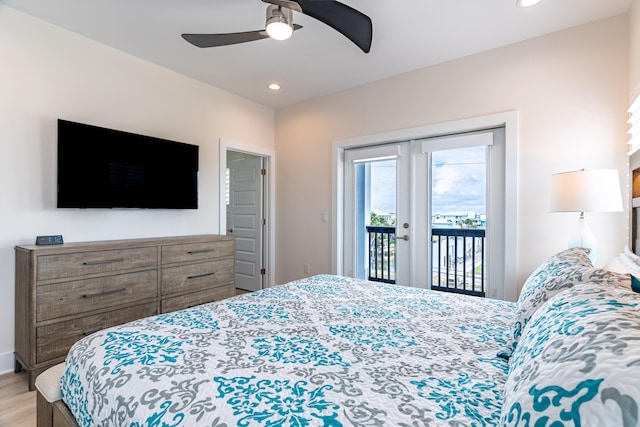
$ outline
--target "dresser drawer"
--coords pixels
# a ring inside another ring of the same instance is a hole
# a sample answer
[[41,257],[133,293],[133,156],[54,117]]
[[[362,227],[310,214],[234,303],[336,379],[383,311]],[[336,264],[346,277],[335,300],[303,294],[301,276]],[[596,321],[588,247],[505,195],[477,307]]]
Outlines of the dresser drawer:
[[157,302],[152,302],[144,304],[79,318],[36,328],[36,363],[40,363],[57,358],[64,357],[72,345],[81,338],[99,330],[157,314]]
[[157,266],[157,247],[148,248],[140,248],[72,253],[45,255],[38,256],[37,271],[37,280],[48,280],[92,274],[113,272],[125,269],[131,269]]
[[[197,235],[87,242],[74,242],[51,246],[28,245],[15,247],[15,340],[14,349],[16,369],[27,369],[29,389],[34,390],[36,376],[49,367],[62,361],[71,345],[84,336],[97,330],[156,314],[163,305],[173,310],[235,295],[234,278],[235,239],[229,236],[211,235]],[[160,292],[164,282],[165,293]]]
[[157,269],[139,272],[106,276],[95,278],[43,285],[37,285],[36,321],[40,322],[65,316],[86,313],[106,307],[116,306],[140,300],[157,299],[158,279]]
[[234,259],[225,259],[223,260],[207,261],[198,263],[162,268],[161,277],[161,292],[162,296],[176,293],[189,292],[225,285],[233,282],[234,278]]
[[230,257],[234,255],[234,241],[230,239],[228,240],[184,244],[168,245],[163,245],[161,249],[162,253],[161,260],[162,265],[169,264],[194,261],[210,259],[215,258]]
[[210,302],[217,301],[235,296],[235,288],[231,283],[222,287],[213,288],[187,294],[180,295],[172,297],[163,298],[161,302],[161,312],[165,313],[183,309]]

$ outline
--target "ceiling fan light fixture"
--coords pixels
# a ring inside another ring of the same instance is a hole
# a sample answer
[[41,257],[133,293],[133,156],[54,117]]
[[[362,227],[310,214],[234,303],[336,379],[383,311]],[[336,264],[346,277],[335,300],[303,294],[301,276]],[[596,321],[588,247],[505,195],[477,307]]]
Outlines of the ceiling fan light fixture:
[[267,9],[266,30],[267,34],[272,38],[278,40],[286,40],[292,35],[293,31],[292,19],[293,15],[292,11],[289,9],[274,5],[270,5]]
[[539,3],[542,0],[516,0],[516,4],[518,7],[522,7],[524,8],[533,6]]

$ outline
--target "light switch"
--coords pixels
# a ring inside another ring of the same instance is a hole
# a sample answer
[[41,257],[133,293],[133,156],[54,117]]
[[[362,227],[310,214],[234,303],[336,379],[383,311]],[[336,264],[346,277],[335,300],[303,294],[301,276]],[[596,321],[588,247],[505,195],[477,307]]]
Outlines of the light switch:
[[322,212],[321,217],[321,221],[324,222],[328,222],[328,213],[326,212]]

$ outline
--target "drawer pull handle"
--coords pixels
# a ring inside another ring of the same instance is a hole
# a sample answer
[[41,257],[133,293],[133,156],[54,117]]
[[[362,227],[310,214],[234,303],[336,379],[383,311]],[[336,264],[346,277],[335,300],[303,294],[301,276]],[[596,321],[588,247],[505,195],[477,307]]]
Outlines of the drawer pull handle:
[[193,279],[205,277],[211,276],[215,275],[215,272],[209,272],[211,273],[206,273],[198,275],[190,276],[187,277],[187,279]]
[[107,264],[124,262],[124,258],[117,258],[115,259],[103,260],[93,261],[89,261],[83,262],[83,264],[81,265],[89,266]]
[[191,255],[191,254],[195,254],[208,253],[216,251],[213,249],[203,249],[201,250],[188,251],[187,253]]
[[109,295],[126,291],[126,288],[122,288],[120,289],[112,290],[91,294],[85,294],[81,296],[84,298],[91,298],[105,296]]

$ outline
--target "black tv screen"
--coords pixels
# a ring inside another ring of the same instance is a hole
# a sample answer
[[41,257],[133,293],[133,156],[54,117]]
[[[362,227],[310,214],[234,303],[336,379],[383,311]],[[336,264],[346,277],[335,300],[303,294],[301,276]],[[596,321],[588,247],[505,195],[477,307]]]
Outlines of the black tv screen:
[[130,208],[153,209],[198,209],[198,146],[68,121],[60,119],[58,123],[58,151],[57,208]]

